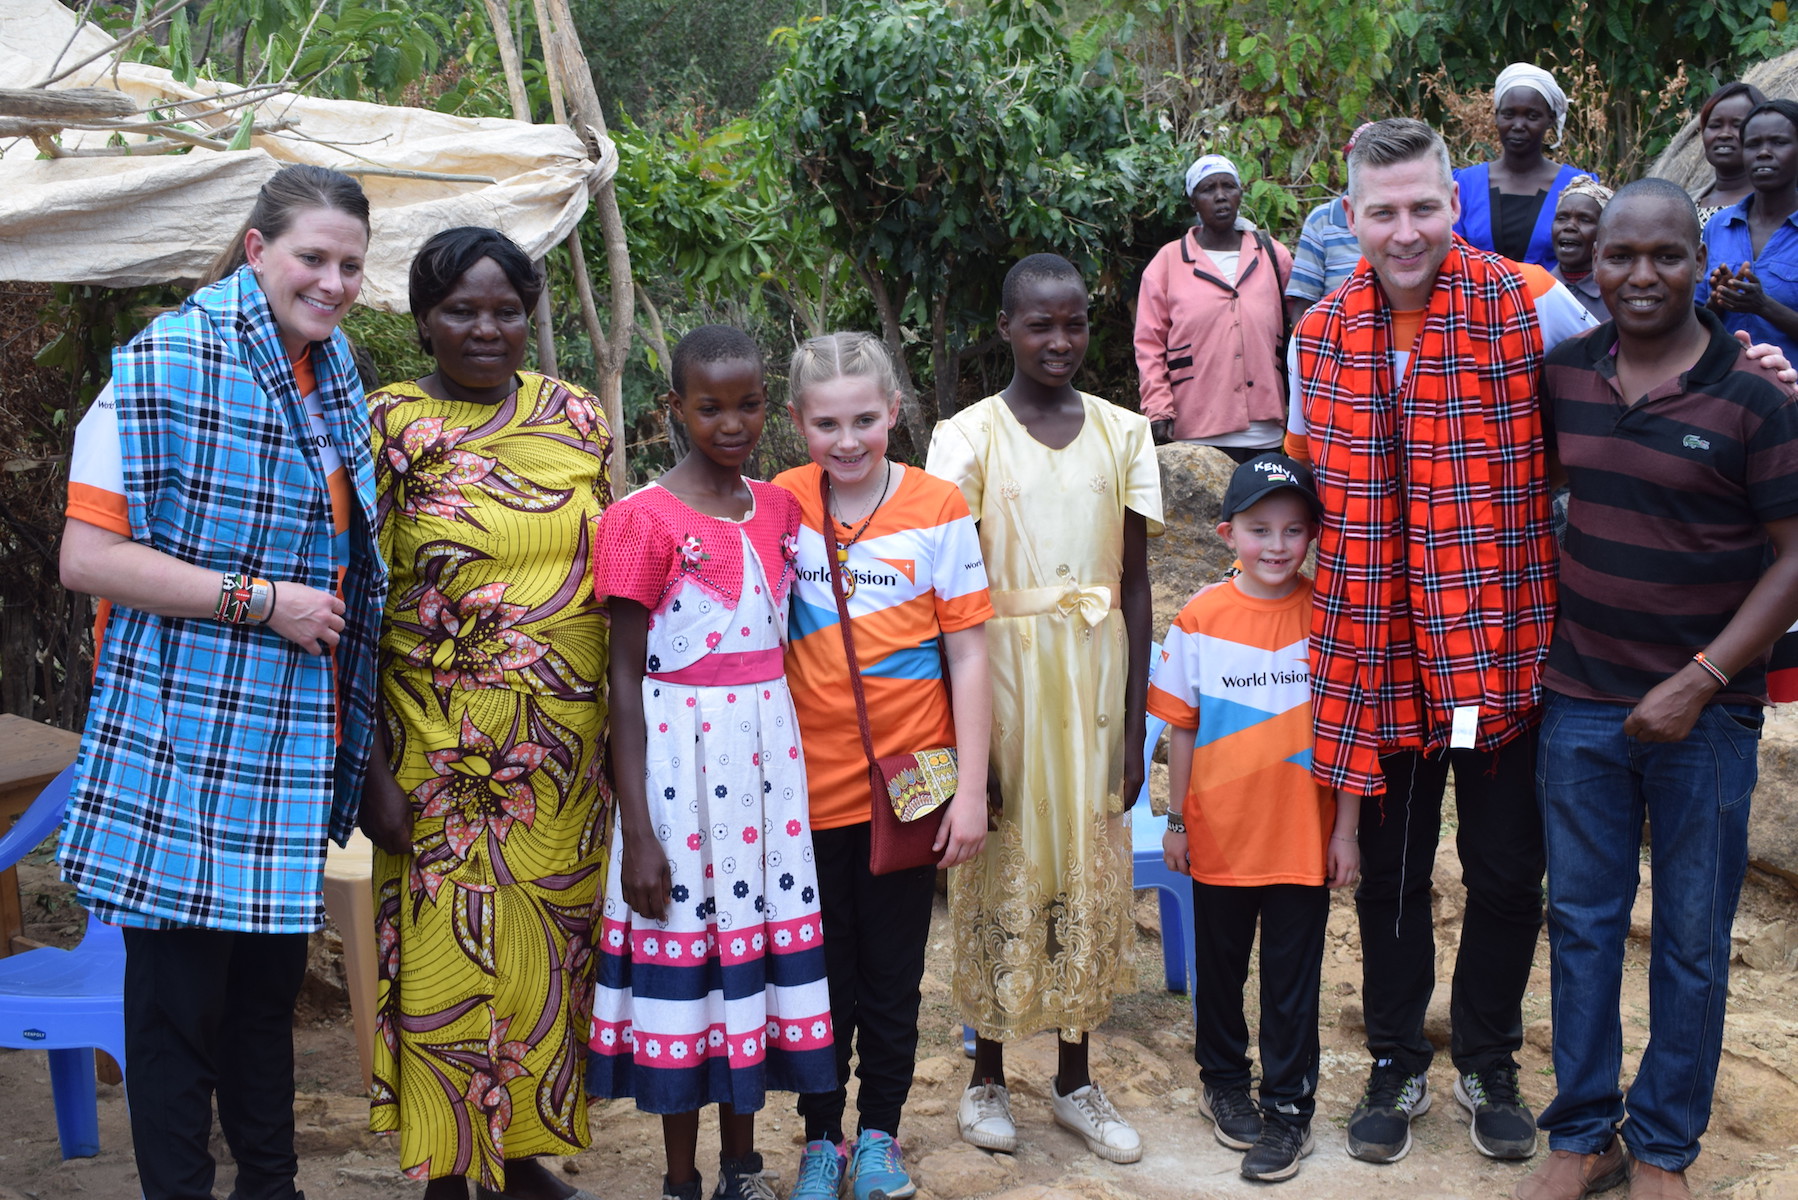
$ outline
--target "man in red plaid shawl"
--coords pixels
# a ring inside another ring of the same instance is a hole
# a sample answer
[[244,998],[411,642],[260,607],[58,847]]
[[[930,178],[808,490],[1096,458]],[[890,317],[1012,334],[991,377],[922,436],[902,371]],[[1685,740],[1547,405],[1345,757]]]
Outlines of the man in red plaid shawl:
[[1394,1162],[1410,1147],[1410,1121],[1430,1107],[1427,1073],[1433,1052],[1422,1026],[1436,977],[1430,889],[1447,775],[1453,767],[1466,909],[1450,1004],[1456,1099],[1470,1112],[1473,1144],[1490,1157],[1527,1160],[1536,1150],[1536,1121],[1518,1092],[1516,1054],[1522,1043],[1521,1007],[1542,919],[1543,843],[1534,790],[1538,680],[1555,610],[1555,559],[1537,387],[1544,350],[1593,323],[1579,302],[1542,270],[1477,250],[1451,232],[1460,207],[1443,140],[1422,122],[1396,118],[1364,127],[1349,150],[1348,216],[1364,256],[1355,273],[1300,320],[1292,347],[1294,407],[1301,408],[1323,508],[1311,639],[1316,778],[1359,807],[1363,875],[1356,897],[1364,964],[1363,998],[1373,1071],[1348,1127],[1349,1153],[1370,1162]]

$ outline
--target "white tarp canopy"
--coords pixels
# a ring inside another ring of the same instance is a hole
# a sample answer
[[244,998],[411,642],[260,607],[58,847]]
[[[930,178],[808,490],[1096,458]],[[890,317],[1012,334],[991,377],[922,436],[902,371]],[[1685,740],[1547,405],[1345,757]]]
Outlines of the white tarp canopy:
[[[411,259],[428,236],[459,224],[501,228],[536,259],[567,237],[586,210],[590,196],[616,169],[615,149],[603,138],[597,163],[571,128],[501,119],[456,117],[427,110],[312,98],[280,91],[256,106],[257,123],[295,122],[292,128],[254,135],[249,150],[190,149],[184,153],[43,159],[31,138],[0,138],[0,279],[133,286],[199,276],[246,219],[261,183],[286,163],[309,163],[356,172],[372,205],[372,234],[361,301],[391,311],[406,312],[406,279]],[[53,0],[0,0],[0,88],[24,89],[107,47],[113,39]],[[184,86],[163,69],[118,61],[106,53],[51,87],[115,87],[145,109],[160,103],[203,100],[240,89],[203,79]],[[241,110],[187,121],[188,129],[228,144],[236,131]],[[57,138],[63,150],[102,147],[116,133],[67,129]],[[370,172],[382,170],[483,177],[494,182],[395,177]],[[141,144],[154,134],[126,133],[125,140]]]

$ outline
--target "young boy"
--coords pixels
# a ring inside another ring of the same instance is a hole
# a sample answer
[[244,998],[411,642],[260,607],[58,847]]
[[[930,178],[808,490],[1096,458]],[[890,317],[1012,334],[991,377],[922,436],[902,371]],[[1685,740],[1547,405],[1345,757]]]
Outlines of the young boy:
[[[1271,1182],[1291,1178],[1314,1145],[1310,1130],[1319,1062],[1318,1001],[1329,888],[1350,884],[1358,871],[1355,804],[1339,805],[1310,777],[1312,736],[1308,647],[1313,585],[1299,570],[1318,527],[1319,506],[1309,469],[1279,453],[1266,453],[1238,466],[1225,492],[1218,534],[1237,555],[1241,573],[1194,596],[1175,618],[1148,694],[1148,711],[1170,722],[1170,808],[1163,850],[1168,868],[1192,875],[1195,901],[1196,1057],[1204,1087],[1201,1109],[1212,1121],[1218,1142],[1247,1152],[1240,1172],[1248,1179]],[[1262,1067],[1259,1110],[1249,1098],[1251,1071],[1242,995],[1258,918],[1262,927],[1260,1052]]]

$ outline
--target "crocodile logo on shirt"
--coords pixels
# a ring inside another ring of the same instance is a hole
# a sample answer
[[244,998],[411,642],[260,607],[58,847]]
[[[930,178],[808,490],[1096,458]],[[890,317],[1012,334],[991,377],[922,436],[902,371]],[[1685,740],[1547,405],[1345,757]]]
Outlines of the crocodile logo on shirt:
[[1699,449],[1708,450],[1712,447],[1708,441],[1696,434],[1686,434],[1682,440],[1682,444],[1685,448],[1695,450]]

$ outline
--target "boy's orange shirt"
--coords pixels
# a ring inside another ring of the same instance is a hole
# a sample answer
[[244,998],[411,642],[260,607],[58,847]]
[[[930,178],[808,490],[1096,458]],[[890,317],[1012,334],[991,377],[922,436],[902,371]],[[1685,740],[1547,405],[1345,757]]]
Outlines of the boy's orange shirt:
[[1184,606],[1168,632],[1148,696],[1148,710],[1179,730],[1196,730],[1191,779],[1183,804],[1192,876],[1203,883],[1225,886],[1258,886],[1283,883],[1322,886],[1327,878],[1326,852],[1336,813],[1331,792],[1315,783],[1310,776],[1312,739],[1308,639],[1312,601],[1311,581],[1300,576],[1299,587],[1276,601],[1248,596],[1229,581],[1206,588]]

